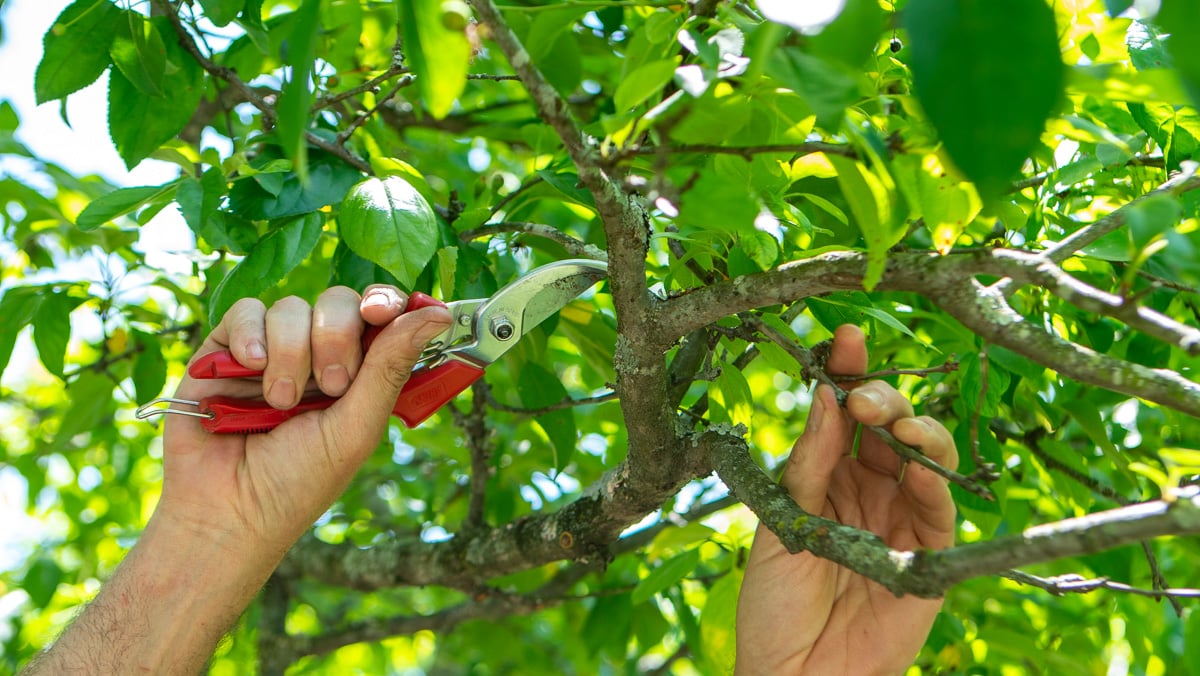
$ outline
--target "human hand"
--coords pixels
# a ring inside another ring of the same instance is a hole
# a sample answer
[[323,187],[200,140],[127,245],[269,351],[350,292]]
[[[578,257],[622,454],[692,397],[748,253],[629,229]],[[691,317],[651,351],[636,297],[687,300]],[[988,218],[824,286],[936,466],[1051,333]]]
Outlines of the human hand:
[[[408,298],[394,287],[372,286],[362,296],[343,286],[322,292],[314,307],[295,297],[280,300],[269,309],[255,299],[245,299],[233,305],[193,358],[228,348],[240,364],[265,371],[260,383],[243,379],[197,380],[185,376],[175,396],[193,401],[216,395],[250,398],[260,396],[277,409],[291,408],[310,390],[341,398],[328,408],[295,417],[263,435],[210,434],[193,418],[169,415],[164,434],[164,477],[162,497],[155,517],[251,545],[273,566],[288,548],[339,495],[380,442],[396,399],[427,341],[450,325],[448,311],[433,306],[402,315]],[[360,349],[364,323],[388,327],[375,339],[365,357]]]
[[[900,674],[911,664],[924,642],[943,601],[896,596],[886,588],[832,562],[804,552],[791,555],[768,529],[759,525],[741,589],[737,615],[737,670],[742,674]],[[844,411],[838,407],[832,388],[818,386],[805,428],[785,466],[782,483],[803,510],[875,533],[895,550],[940,549],[953,545],[956,511],[946,481],[917,464],[904,464],[881,439],[864,431],[856,457],[852,454],[857,424],[885,426],[901,441],[918,448],[940,465],[956,468],[958,459],[952,436],[940,423],[926,416],[915,417],[910,401],[884,382],[872,381],[854,386]],[[865,373],[867,354],[863,333],[855,326],[838,328],[827,367],[830,373],[852,375]]]

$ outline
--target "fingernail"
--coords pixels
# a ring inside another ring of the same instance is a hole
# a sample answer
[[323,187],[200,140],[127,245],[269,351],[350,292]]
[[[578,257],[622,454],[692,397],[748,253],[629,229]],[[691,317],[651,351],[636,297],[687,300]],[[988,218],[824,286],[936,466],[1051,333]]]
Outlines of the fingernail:
[[255,359],[263,359],[267,357],[265,347],[259,340],[253,340],[246,346],[246,354],[248,358]]
[[446,330],[447,326],[444,322],[426,322],[413,333],[412,340],[412,345],[418,348],[422,348],[426,346],[432,338]]
[[879,407],[883,405],[883,399],[878,392],[871,389],[859,389],[852,392],[853,395],[860,396],[874,406]]
[[296,387],[293,380],[289,378],[279,378],[272,386],[267,396],[268,401],[276,408],[292,406],[295,400]]
[[332,365],[327,367],[322,371],[321,378],[321,388],[326,394],[333,395],[339,395],[345,392],[349,384],[349,378],[347,370],[341,365]]
[[363,300],[362,307],[388,307],[393,304],[392,299],[387,293],[379,291],[369,293]]

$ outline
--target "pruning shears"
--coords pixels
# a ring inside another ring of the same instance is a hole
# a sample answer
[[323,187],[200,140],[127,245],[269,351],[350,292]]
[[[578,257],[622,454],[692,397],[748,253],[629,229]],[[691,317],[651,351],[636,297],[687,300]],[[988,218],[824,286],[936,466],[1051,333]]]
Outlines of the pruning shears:
[[[452,325],[429,342],[401,393],[392,412],[409,427],[415,427],[479,379],[485,368],[506,353],[525,335],[607,275],[606,264],[586,259],[571,259],[540,266],[507,285],[488,298],[462,300],[445,303],[420,292],[410,295],[405,312],[432,306],[446,307],[452,317]],[[306,412],[330,407],[337,398],[319,395],[304,398],[296,407],[280,411],[261,401],[214,395],[197,401],[163,397],[137,408],[136,418],[145,419],[162,414],[178,414],[201,418],[201,426],[210,433],[263,434],[289,419]],[[195,379],[250,378],[261,376],[263,371],[242,367],[227,349],[202,356],[189,366],[188,374]],[[383,327],[370,327],[362,338],[364,355]],[[162,408],[161,404],[174,404],[196,409]]]

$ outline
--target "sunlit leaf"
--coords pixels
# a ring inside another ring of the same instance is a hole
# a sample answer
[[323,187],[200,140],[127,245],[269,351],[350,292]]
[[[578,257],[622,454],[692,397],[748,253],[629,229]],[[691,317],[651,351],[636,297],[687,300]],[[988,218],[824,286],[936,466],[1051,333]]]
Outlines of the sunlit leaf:
[[118,24],[118,29],[109,48],[109,52],[113,63],[132,85],[148,96],[163,96],[162,81],[166,71],[166,48],[162,38],[154,24],[145,20],[142,15],[125,9]]
[[210,326],[216,326],[228,308],[240,298],[257,296],[275,284],[304,260],[312,250],[320,237],[324,221],[324,216],[318,212],[298,217],[280,225],[262,237],[245,258],[236,265],[215,289],[209,312]]
[[309,111],[312,101],[310,83],[317,37],[320,0],[303,0],[296,12],[289,40],[286,60],[290,72],[279,99],[276,111],[278,135],[286,157],[292,161],[294,169],[302,184],[308,183],[308,158],[306,134],[309,124]]
[[[164,95],[157,97],[148,96],[118,70],[110,72],[108,99],[108,129],[118,152],[128,168],[134,167],[181,131],[194,114],[203,92],[203,71],[193,58],[174,40],[164,40],[167,60],[174,66],[165,72],[160,85]],[[173,30],[169,22],[163,18],[153,20],[153,25],[160,33]]]
[[465,33],[470,14],[469,8],[462,2],[435,0],[411,0],[399,3],[407,62],[416,74],[417,84],[430,114],[439,119],[449,114],[455,102],[466,86],[471,54],[471,49]]
[[372,178],[355,185],[343,202],[338,220],[341,236],[348,246],[358,255],[379,265],[397,278],[404,286],[411,288],[417,277],[436,253],[438,241],[437,221],[432,208],[411,184],[398,176],[390,176],[384,179]]
[[1002,3],[973,0],[948,4],[939,0],[911,0],[904,13],[905,25],[910,35],[911,65],[917,96],[954,162],[976,185],[983,200],[988,203],[1006,191],[1009,183],[1036,144],[1049,114],[1062,96],[1063,70],[1053,12],[1043,0],[1013,0]]
[[109,46],[119,29],[122,13],[116,6],[107,0],[76,0],[58,16],[43,40],[44,53],[35,73],[34,90],[38,104],[64,97],[90,85],[110,66]]
[[168,194],[177,187],[174,182],[163,185],[125,188],[106,194],[92,201],[77,217],[76,223],[81,229],[90,230],[137,210],[149,203]]
[[700,559],[699,549],[694,548],[683,552],[662,563],[650,571],[648,575],[639,581],[632,594],[633,605],[638,605],[647,601],[655,595],[678,583],[682,579],[695,571]]

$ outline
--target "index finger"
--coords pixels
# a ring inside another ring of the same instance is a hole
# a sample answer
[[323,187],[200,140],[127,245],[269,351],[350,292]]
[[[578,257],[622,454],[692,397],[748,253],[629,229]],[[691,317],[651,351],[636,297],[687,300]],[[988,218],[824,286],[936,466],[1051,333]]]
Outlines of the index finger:
[[[860,375],[866,372],[868,361],[868,353],[865,336],[858,326],[850,324],[843,324],[834,331],[833,344],[829,358],[826,364],[826,371],[833,375]],[[854,383],[842,383],[844,389],[851,389]]]

